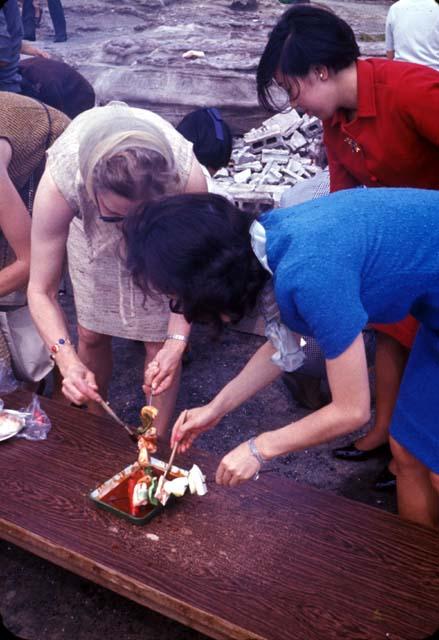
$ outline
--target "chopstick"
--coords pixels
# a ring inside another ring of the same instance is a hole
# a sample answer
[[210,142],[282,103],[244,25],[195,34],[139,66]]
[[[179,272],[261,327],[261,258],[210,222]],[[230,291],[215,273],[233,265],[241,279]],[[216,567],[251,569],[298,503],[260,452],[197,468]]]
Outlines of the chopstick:
[[166,466],[163,474],[162,477],[163,478],[162,483],[165,480],[167,475],[171,468],[176,454],[177,448],[179,443],[177,442],[176,442],[173,447],[169,460]]
[[[177,449],[179,442],[176,442],[173,447],[170,458],[165,468],[165,470],[162,477],[164,482],[174,460]],[[186,420],[188,412],[188,410],[185,410],[183,423],[183,425]]]
[[126,430],[133,441],[137,442],[138,439],[135,433],[119,418],[106,401],[102,399],[100,402],[100,404],[110,417]]

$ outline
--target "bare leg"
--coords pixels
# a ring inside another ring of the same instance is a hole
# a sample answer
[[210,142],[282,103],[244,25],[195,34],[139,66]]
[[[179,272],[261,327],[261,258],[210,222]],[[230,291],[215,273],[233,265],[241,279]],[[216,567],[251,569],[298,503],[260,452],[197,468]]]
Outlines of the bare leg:
[[355,446],[360,450],[371,450],[387,442],[389,428],[400,385],[401,380],[410,351],[393,338],[381,332],[377,332],[377,338],[375,364],[376,382],[376,404],[375,423],[369,432],[363,437],[356,441]]
[[[172,384],[166,392],[154,397],[153,404],[159,411],[158,415],[154,423],[157,429],[158,437],[165,438],[167,433],[168,427],[174,411],[180,383],[181,373],[181,364]],[[146,355],[145,358],[145,370],[148,365],[155,357],[162,347],[164,343],[154,343],[150,342],[145,344]]]
[[[108,387],[112,372],[112,361],[111,336],[100,334],[84,328],[78,324],[78,355],[80,359],[95,375],[99,393],[106,400],[108,393]],[[87,405],[90,412],[99,415],[106,415],[103,409],[95,402],[89,401]]]
[[[437,475],[430,472],[428,468],[391,437],[390,442],[396,466],[398,511],[402,518],[430,527],[439,527],[439,479]],[[433,485],[432,480],[438,483],[436,490]]]

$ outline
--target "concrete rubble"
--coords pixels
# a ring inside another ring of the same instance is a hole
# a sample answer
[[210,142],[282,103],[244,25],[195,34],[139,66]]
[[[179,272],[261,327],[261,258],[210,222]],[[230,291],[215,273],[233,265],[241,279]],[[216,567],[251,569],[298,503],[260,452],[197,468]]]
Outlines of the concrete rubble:
[[277,114],[264,121],[259,128],[250,130],[241,137],[234,139],[231,162],[228,167],[220,170],[215,174],[214,179],[220,190],[226,193],[240,209],[261,212],[279,205],[281,196],[284,190],[317,174],[326,164],[322,141],[323,134],[321,121],[317,118],[299,114],[294,108],[289,111]]

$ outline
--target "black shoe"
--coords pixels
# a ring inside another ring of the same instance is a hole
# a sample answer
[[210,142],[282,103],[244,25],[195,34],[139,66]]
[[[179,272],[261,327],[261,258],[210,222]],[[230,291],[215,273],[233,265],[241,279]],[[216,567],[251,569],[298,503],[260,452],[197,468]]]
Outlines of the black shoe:
[[334,449],[332,451],[333,456],[338,459],[348,461],[359,461],[357,462],[365,461],[385,455],[391,456],[389,444],[387,443],[370,450],[360,450],[356,447],[354,442],[346,446]]
[[396,489],[396,477],[390,470],[388,466],[386,466],[377,477],[373,486],[375,490],[380,491],[392,491]]
[[0,630],[1,636],[3,640],[24,640],[24,639],[20,637],[15,635],[6,628],[3,624],[3,620],[1,614],[0,616]]
[[56,35],[53,41],[56,43],[65,42],[67,41],[67,36],[65,35]]

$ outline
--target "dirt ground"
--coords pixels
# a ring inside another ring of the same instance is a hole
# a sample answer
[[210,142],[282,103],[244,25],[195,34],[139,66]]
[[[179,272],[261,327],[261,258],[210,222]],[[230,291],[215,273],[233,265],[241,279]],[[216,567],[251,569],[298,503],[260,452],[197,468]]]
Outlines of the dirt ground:
[[[144,638],[151,640],[201,640],[204,636],[31,555],[5,542],[0,542],[0,607],[6,626],[16,634],[29,640],[95,640],[107,637],[129,640]],[[335,445],[350,442],[351,436],[332,443],[281,458],[272,464],[273,472],[287,476],[302,484],[310,485],[390,511],[395,511],[394,495],[373,491],[371,487],[374,478],[384,465],[384,460],[357,464],[336,461],[330,453]],[[239,370],[262,342],[261,337],[228,330],[215,342],[204,327],[195,327],[191,342],[191,360],[185,367],[176,411],[207,402]],[[253,434],[283,425],[304,415],[305,411],[296,405],[282,382],[278,381],[224,420],[218,429],[201,437],[196,445],[212,452],[220,458],[225,452]],[[39,35],[39,45],[57,53],[78,66],[93,79],[97,69],[91,70],[84,52],[96,42],[100,44],[114,35],[113,11],[117,3],[64,0],[70,40],[64,45],[51,44],[51,26],[46,9]],[[143,357],[143,346],[135,343],[114,339],[114,374],[110,394],[111,403],[127,422],[136,422],[138,411],[144,400],[140,386]],[[383,53],[384,21],[389,2],[339,2],[327,3],[351,21],[364,43],[372,43],[377,53]],[[146,21],[146,9],[150,10],[152,22],[159,20],[162,25],[172,22],[183,17],[182,7],[175,2],[122,2],[125,19],[134,16],[138,23],[140,9]],[[258,18],[267,22],[282,7],[276,2],[259,2]],[[75,320],[70,290],[62,300],[72,326]],[[206,11],[206,3],[196,3],[197,9]],[[208,9],[213,12],[215,3],[211,2]],[[219,2],[223,10],[227,2]]]

